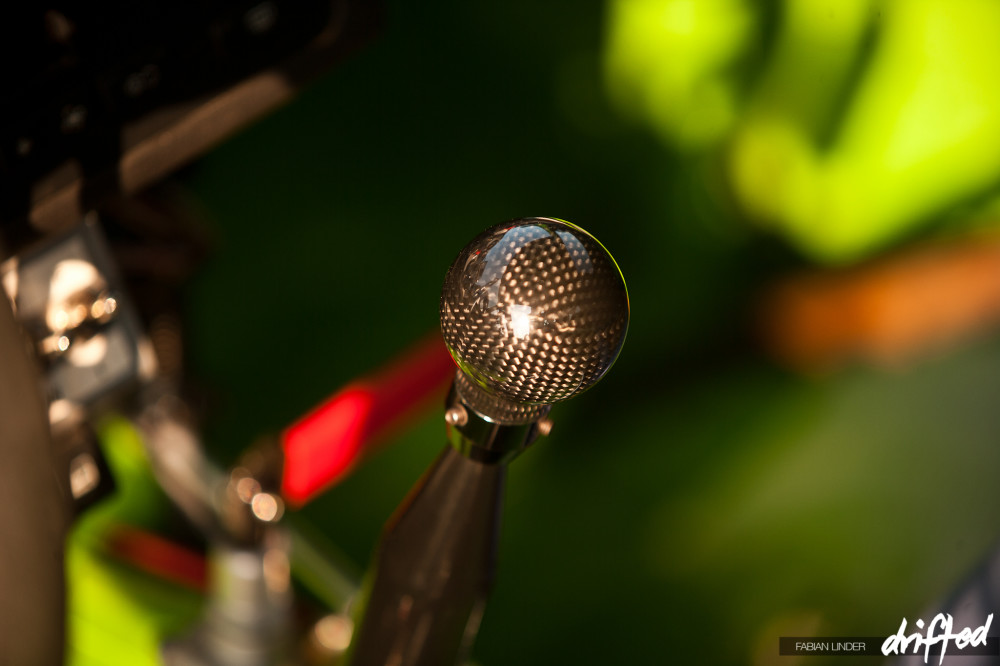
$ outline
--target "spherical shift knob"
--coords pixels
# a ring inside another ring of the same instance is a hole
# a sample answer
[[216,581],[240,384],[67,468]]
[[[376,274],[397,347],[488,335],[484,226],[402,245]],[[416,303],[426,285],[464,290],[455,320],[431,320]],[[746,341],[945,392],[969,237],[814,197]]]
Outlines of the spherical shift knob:
[[446,275],[440,302],[441,327],[446,345],[463,373],[482,389],[500,399],[520,405],[545,405],[568,399],[595,384],[613,364],[625,339],[629,316],[629,303],[625,283],[616,262],[596,238],[569,222],[551,218],[524,218],[498,225],[484,231],[462,250]]

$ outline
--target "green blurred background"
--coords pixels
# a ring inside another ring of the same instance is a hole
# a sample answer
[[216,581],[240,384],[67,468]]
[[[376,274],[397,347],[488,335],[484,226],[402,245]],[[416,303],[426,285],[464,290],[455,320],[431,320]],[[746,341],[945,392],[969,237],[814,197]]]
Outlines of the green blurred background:
[[[554,410],[554,432],[511,467],[497,583],[474,654],[481,664],[798,663],[777,655],[778,635],[888,635],[929,608],[988,553],[999,533],[1000,338],[989,332],[962,338],[888,367],[855,361],[821,373],[794,371],[770,359],[755,335],[759,298],[773,281],[811,267],[848,266],[964,229],[989,227],[1000,167],[1000,39],[1000,6],[993,2],[872,1],[607,0],[407,3],[390,0],[379,36],[282,110],[218,148],[182,176],[212,224],[213,255],[186,295],[193,373],[214,398],[207,443],[216,459],[227,462],[262,433],[277,431],[350,379],[371,370],[437,325],[437,299],[444,272],[460,248],[486,225],[531,215],[565,217],[591,231],[612,251],[628,282],[633,315],[622,357],[594,390]],[[303,513],[362,568],[386,518],[445,442],[440,415],[433,412]]]

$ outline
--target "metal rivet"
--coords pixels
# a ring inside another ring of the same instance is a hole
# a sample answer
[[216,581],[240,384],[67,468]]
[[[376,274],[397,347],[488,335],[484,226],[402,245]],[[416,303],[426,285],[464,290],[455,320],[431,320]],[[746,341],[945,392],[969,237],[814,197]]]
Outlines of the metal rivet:
[[464,407],[459,405],[449,408],[445,413],[445,420],[447,424],[454,426],[464,426],[468,421],[468,415]]

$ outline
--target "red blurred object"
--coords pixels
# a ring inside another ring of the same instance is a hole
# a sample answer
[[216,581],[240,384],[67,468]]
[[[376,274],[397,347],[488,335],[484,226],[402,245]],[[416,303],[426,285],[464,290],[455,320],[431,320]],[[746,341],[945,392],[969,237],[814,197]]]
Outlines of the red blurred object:
[[290,427],[282,434],[282,445],[285,457],[282,484],[283,497],[293,506],[301,506],[346,475],[361,457],[393,430],[415,415],[434,398],[443,398],[444,392],[454,374],[455,366],[439,335],[435,335],[417,344],[373,374],[350,383]]
[[152,533],[134,527],[119,525],[112,530],[107,539],[107,547],[113,556],[145,572],[203,593],[206,586],[207,575],[205,558],[202,554],[179,545]]

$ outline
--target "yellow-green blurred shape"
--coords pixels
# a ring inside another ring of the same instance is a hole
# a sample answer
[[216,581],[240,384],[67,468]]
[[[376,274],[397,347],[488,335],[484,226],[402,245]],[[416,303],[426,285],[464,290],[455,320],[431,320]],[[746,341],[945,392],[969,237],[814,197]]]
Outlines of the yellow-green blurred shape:
[[102,447],[116,482],[115,494],[88,510],[77,522],[68,541],[66,557],[68,636],[66,663],[72,666],[160,665],[159,651],[165,638],[179,633],[194,621],[200,608],[200,596],[187,589],[143,573],[116,561],[104,553],[103,543],[109,529],[118,524],[142,524],[167,512],[166,499],[155,482],[138,432],[125,418],[113,417],[104,422],[99,429]]
[[864,39],[880,4],[875,0],[785,0],[781,5],[779,30],[767,64],[757,81],[744,117],[744,123],[752,123],[757,119],[781,120],[796,126],[797,130],[820,142],[829,128],[863,46]]
[[151,577],[110,561],[104,556],[81,544],[72,543],[67,551],[67,579],[71,581],[69,600],[70,625],[67,664],[75,666],[161,665],[160,650],[166,637],[176,634],[193,622],[198,610],[198,597],[191,591]]
[[627,115],[650,124],[671,143],[685,148],[697,148],[719,139],[730,129],[737,115],[735,82],[725,71],[745,49],[754,33],[755,17],[747,3],[741,0],[610,0],[604,67],[609,91],[616,105]]
[[782,5],[780,30],[767,64],[755,88],[733,140],[730,156],[730,168],[736,190],[744,207],[757,219],[766,222],[806,215],[810,212],[817,178],[817,145],[829,131],[835,109],[859,52],[872,10],[872,0],[841,0],[833,1],[787,0]]
[[[747,116],[735,134],[729,156],[729,173],[738,198],[752,215],[778,225],[799,247],[822,261],[840,262],[852,260],[880,247],[912,228],[987,190],[1000,176],[1000,95],[995,73],[1000,67],[1000,3],[984,0],[904,0],[876,4],[874,13],[861,2],[785,3],[798,9],[786,16],[800,18],[781,27],[815,35],[826,24],[855,48],[864,20],[874,21],[875,39],[871,56],[844,106],[844,116],[828,147],[822,147],[818,134],[823,116],[840,103],[824,89],[823,75],[837,59],[829,55],[831,41],[785,37],[779,51]],[[805,73],[812,70],[818,83],[810,87],[803,84]],[[809,89],[822,104],[811,103]],[[809,5],[816,11],[806,12],[800,5]]]

